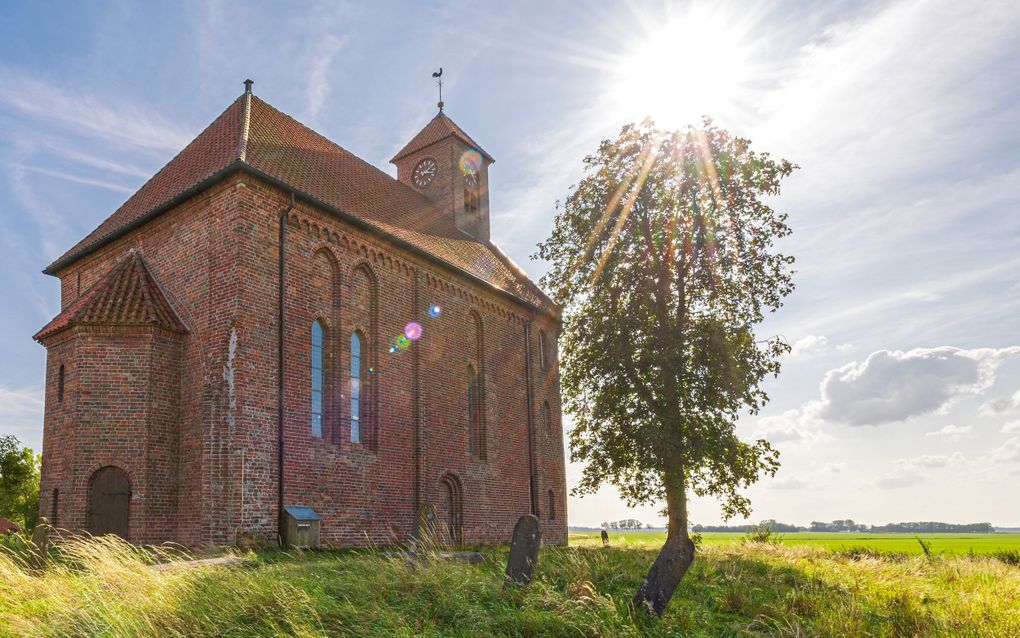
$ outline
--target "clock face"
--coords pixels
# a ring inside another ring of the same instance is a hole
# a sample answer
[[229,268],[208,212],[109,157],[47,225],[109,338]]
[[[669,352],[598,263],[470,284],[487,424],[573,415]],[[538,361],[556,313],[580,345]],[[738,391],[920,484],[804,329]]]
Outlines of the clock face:
[[435,160],[431,158],[426,158],[419,162],[413,170],[412,179],[414,186],[420,189],[429,186],[434,179],[437,173],[437,164]]

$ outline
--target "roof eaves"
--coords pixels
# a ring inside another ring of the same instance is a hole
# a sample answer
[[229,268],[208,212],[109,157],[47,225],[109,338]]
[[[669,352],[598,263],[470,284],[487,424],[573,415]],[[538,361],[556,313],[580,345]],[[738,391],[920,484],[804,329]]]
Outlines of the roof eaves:
[[279,188],[294,193],[296,197],[325,210],[361,229],[377,235],[434,263],[464,276],[537,312],[556,315],[548,308],[543,308],[523,298],[518,295],[451,263],[408,241],[398,237],[354,215],[325,202],[310,194],[294,187],[289,184],[246,163],[240,163],[240,169],[262,179]]
[[92,244],[75,253],[68,254],[58,259],[45,268],[42,272],[53,277],[61,269],[96,251],[106,245],[122,237],[132,230],[205,190],[231,173],[248,165],[244,162],[238,159],[164,203],[159,205],[120,228],[101,238]]

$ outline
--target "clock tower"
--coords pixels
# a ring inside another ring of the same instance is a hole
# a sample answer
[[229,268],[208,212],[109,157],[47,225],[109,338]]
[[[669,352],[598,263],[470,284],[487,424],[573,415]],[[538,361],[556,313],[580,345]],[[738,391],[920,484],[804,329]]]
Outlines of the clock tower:
[[424,194],[441,210],[447,220],[452,220],[457,228],[479,241],[488,242],[490,237],[488,183],[488,167],[495,161],[440,109],[439,113],[403,148],[390,161],[397,166],[398,180]]

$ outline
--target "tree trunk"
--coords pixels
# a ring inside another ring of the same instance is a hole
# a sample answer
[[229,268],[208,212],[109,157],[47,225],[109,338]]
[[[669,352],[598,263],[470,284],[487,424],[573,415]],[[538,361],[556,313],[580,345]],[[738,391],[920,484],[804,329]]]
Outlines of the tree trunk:
[[662,615],[680,582],[694,560],[695,547],[688,534],[685,485],[682,468],[675,457],[666,460],[664,475],[668,521],[667,541],[657,557],[634,598],[632,604],[649,615],[658,617]]

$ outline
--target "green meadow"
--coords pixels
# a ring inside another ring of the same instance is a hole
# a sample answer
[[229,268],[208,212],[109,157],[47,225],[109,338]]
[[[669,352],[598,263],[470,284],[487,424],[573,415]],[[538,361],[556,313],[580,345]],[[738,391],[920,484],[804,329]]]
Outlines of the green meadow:
[[[0,548],[0,637],[112,637],[383,636],[472,637],[476,636],[629,637],[933,637],[1014,638],[1020,635],[1020,553],[993,555],[950,553],[911,555],[841,549],[836,538],[836,550],[809,544],[742,542],[733,538],[707,538],[662,620],[648,620],[628,604],[658,551],[661,534],[621,534],[605,549],[594,535],[575,536],[572,547],[543,547],[532,586],[503,588],[506,548],[482,549],[486,559],[478,565],[432,557],[423,564],[375,551],[247,552],[244,565],[184,567],[188,553],[163,549],[141,549],[110,537],[65,541],[44,570],[31,565],[22,547]],[[171,568],[154,569],[157,561]]]
[[[862,549],[911,555],[920,555],[924,553],[919,538],[929,545],[930,550],[938,554],[964,555],[968,554],[989,555],[999,552],[1020,551],[1020,534],[889,534],[796,532],[775,534],[773,538],[786,547],[812,547],[836,551],[854,549]],[[644,545],[665,542],[665,532],[657,531],[610,531],[611,544]],[[709,532],[702,535],[704,547],[724,546],[743,542],[747,535],[740,533]],[[581,544],[601,544],[599,532],[570,532],[570,542]]]

